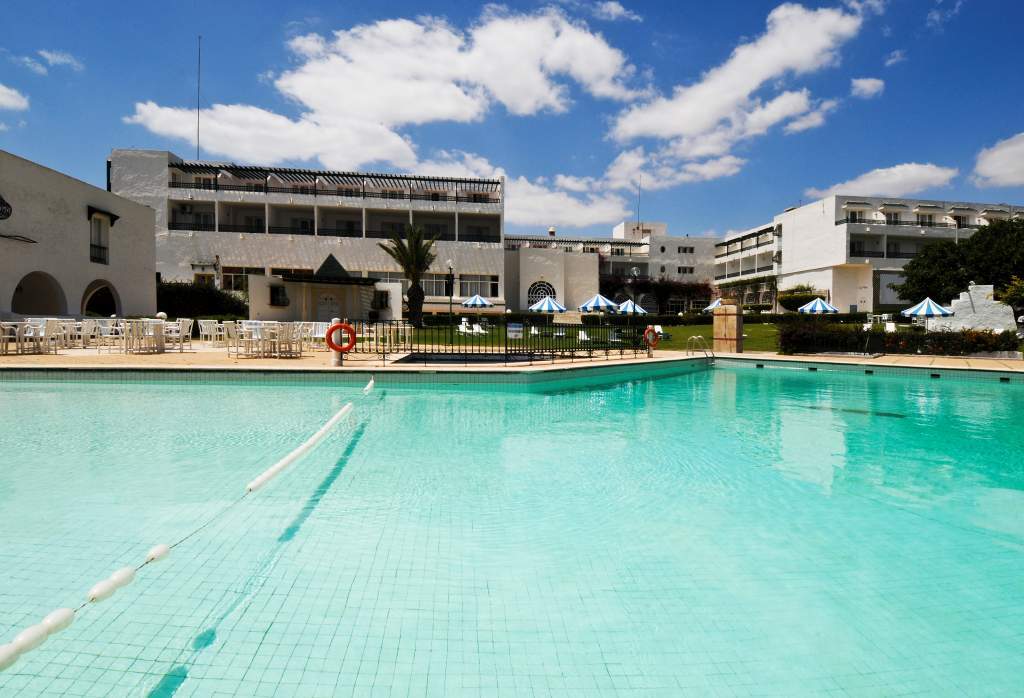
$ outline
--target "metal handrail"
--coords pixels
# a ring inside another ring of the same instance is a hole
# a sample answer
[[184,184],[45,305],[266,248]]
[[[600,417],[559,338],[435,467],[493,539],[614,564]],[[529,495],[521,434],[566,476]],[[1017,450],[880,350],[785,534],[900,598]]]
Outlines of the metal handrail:
[[694,355],[698,351],[702,352],[705,358],[714,359],[715,355],[712,348],[708,346],[705,338],[701,335],[694,335],[687,338],[686,351],[686,356]]

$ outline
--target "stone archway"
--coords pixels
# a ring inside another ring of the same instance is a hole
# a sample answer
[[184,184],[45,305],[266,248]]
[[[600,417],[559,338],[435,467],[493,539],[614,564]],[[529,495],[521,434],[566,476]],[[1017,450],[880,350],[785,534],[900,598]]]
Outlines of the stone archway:
[[47,273],[39,271],[34,271],[24,276],[16,286],[11,302],[11,311],[17,314],[29,316],[51,316],[68,315],[66,296],[59,283],[54,277]]
[[121,304],[119,296],[113,285],[103,279],[92,281],[87,287],[83,294],[81,304],[81,316],[108,317],[112,315],[121,315]]

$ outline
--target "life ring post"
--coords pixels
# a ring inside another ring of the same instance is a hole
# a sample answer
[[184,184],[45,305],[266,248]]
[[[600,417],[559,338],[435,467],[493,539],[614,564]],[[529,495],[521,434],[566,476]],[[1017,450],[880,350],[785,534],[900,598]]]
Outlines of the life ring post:
[[[332,352],[332,366],[341,366],[343,363],[343,355],[355,348],[357,340],[355,328],[350,324],[341,322],[339,318],[334,318],[331,323],[326,332],[325,339],[327,346]],[[345,344],[339,344],[340,335],[343,331],[347,336]]]
[[648,357],[653,359],[653,351],[657,346],[660,340],[660,336],[655,328],[649,325],[643,332],[643,340],[647,347],[648,351]]
[[[339,342],[341,329],[340,330],[341,318],[332,318],[330,327],[326,336],[329,346],[332,341],[335,345]],[[339,367],[343,365],[344,353],[331,347],[332,353],[332,358],[331,365],[334,367]]]

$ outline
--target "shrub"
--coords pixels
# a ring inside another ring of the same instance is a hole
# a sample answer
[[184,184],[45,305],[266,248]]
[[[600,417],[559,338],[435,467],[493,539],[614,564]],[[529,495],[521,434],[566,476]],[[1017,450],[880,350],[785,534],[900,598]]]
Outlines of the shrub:
[[814,300],[819,296],[816,293],[803,291],[786,291],[778,295],[778,304],[787,310],[795,311],[802,306]]
[[880,328],[865,329],[860,325],[823,322],[821,318],[801,318],[780,323],[779,346],[782,354],[830,352],[914,354],[912,353],[959,356],[982,352],[1018,351],[1020,342],[1013,332],[996,333],[986,330],[969,330],[946,332],[926,332],[922,327],[894,332],[886,332]]
[[169,318],[186,317],[192,318],[237,317],[248,317],[248,308],[246,303],[231,293],[208,285],[176,282],[163,282],[157,285],[157,310],[167,313]]

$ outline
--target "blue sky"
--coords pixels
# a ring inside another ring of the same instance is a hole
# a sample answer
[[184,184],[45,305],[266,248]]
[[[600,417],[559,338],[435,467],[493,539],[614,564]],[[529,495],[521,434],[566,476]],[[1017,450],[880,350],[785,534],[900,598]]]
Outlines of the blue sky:
[[643,181],[642,218],[667,221],[673,234],[719,234],[760,224],[785,207],[839,187],[845,193],[1024,203],[1024,103],[1019,42],[1024,3],[987,0],[837,0],[831,3],[579,1],[493,5],[463,2],[436,3],[430,17],[414,2],[161,3],[7,2],[0,47],[0,147],[102,186],[106,158],[113,147],[159,148],[194,157],[196,34],[203,34],[203,158],[268,164],[507,177],[507,230],[536,233],[551,224],[572,231],[606,235],[615,221],[636,215],[636,183]]

